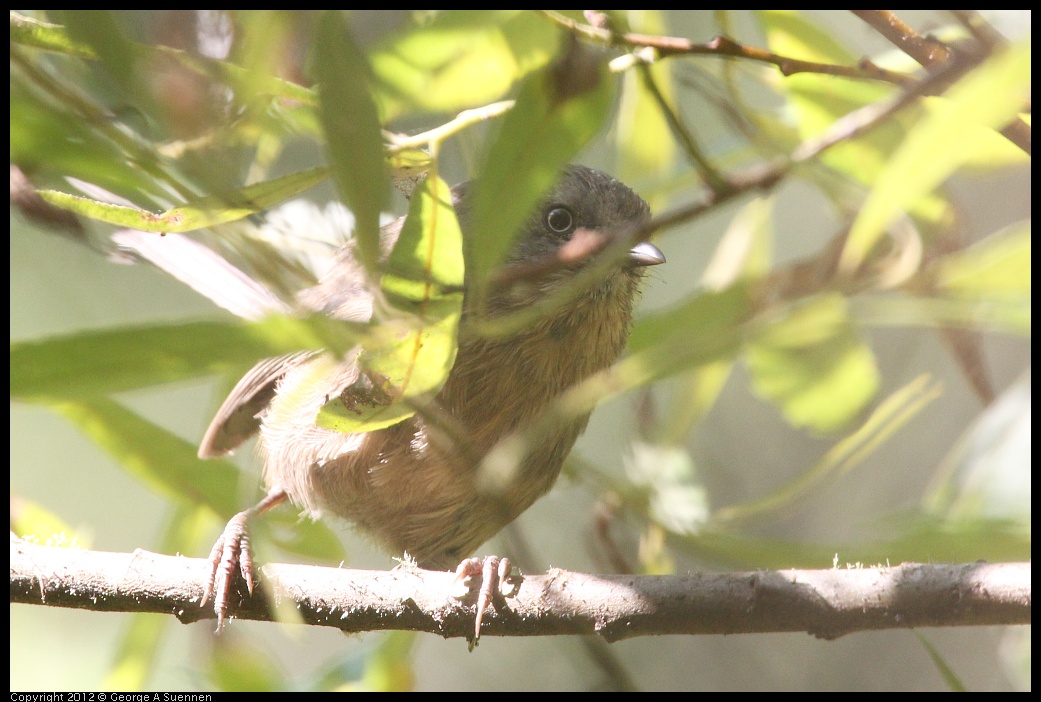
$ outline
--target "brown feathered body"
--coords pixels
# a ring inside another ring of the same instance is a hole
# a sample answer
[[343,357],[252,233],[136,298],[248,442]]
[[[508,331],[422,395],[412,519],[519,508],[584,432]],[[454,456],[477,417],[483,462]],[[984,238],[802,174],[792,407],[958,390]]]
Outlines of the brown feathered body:
[[[559,394],[614,362],[626,347],[633,305],[644,266],[662,262],[651,256],[616,265],[584,292],[517,333],[498,338],[477,336],[467,325],[474,315],[466,299],[457,357],[446,382],[430,409],[391,427],[363,434],[345,434],[314,425],[320,406],[360,379],[355,350],[344,359],[325,354],[300,354],[262,362],[235,388],[216,418],[200,452],[206,455],[220,454],[243,439],[224,436],[245,416],[259,419],[267,487],[284,490],[293,502],[313,515],[333,514],[359,525],[393,553],[407,553],[425,567],[451,568],[550,490],[569,451],[588,422],[589,414],[572,417],[538,433],[537,445],[527,446],[516,470],[492,480],[479,469],[480,461],[503,437],[533,424]],[[564,246],[579,229],[610,232],[648,217],[647,204],[624,185],[590,168],[571,167],[536,211],[513,247],[508,266],[534,260]],[[373,299],[364,290],[360,268],[348,246],[327,278],[300,296],[302,306],[352,321],[370,317]],[[526,308],[568,282],[582,263],[510,285],[492,294],[487,305],[491,317]],[[454,192],[464,237],[470,227],[465,186]],[[385,228],[385,248],[388,252],[400,229],[400,222]]]

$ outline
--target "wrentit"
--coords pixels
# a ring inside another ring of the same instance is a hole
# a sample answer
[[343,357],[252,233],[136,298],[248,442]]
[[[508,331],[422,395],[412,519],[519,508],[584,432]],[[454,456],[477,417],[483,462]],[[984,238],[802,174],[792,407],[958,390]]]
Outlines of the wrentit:
[[[314,422],[321,405],[361,380],[355,351],[340,359],[321,352],[307,352],[263,360],[244,376],[220,407],[200,446],[199,456],[212,457],[228,453],[259,429],[267,496],[259,505],[234,517],[211,553],[218,627],[226,614],[231,580],[240,569],[252,591],[252,571],[246,527],[248,518],[288,499],[314,517],[330,513],[360,526],[392,553],[407,553],[423,568],[452,569],[551,488],[568,453],[587,424],[590,414],[569,418],[542,435],[506,483],[491,491],[479,481],[478,462],[501,438],[533,422],[560,393],[614,362],[626,347],[633,305],[644,267],[665,262],[662,253],[650,243],[641,243],[588,289],[516,333],[497,338],[467,332],[475,313],[471,298],[465,295],[457,357],[433,407],[459,431],[451,432],[419,414],[390,427],[362,434],[346,434],[319,427]],[[514,242],[505,269],[545,258],[580,236],[610,236],[621,227],[649,219],[649,206],[624,184],[594,169],[573,165],[564,170],[552,192],[538,206]],[[317,285],[298,294],[299,307],[345,320],[366,321],[372,314],[373,299],[350,242],[338,254],[335,266]],[[589,260],[581,260],[490,290],[483,311],[492,318],[525,308],[567,283]],[[468,183],[453,187],[453,198],[465,242],[469,230]],[[385,258],[401,230],[404,217],[380,230]],[[465,437],[465,451],[449,435]]]

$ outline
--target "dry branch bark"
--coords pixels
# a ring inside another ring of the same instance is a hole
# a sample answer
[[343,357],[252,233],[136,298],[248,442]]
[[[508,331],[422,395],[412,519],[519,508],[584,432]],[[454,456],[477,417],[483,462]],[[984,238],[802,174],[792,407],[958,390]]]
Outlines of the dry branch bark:
[[[1031,608],[1030,563],[976,563],[948,565],[910,563],[892,567],[689,574],[668,576],[594,575],[552,569],[546,574],[515,577],[513,591],[496,598],[493,609],[486,613],[482,634],[495,636],[597,634],[610,641],[645,635],[682,634],[721,634],[804,631],[829,640],[853,631],[942,626],[1029,624]],[[271,563],[261,569],[262,580],[254,597],[233,601],[232,614],[237,618],[260,620],[288,619],[355,632],[392,629],[424,631],[448,637],[463,637],[472,632],[476,585],[462,599],[453,574],[402,567],[391,571],[367,571]],[[11,602],[106,611],[171,613],[184,623],[215,618],[210,608],[198,605],[209,566],[205,560],[143,552],[112,553],[43,546],[11,538]]]

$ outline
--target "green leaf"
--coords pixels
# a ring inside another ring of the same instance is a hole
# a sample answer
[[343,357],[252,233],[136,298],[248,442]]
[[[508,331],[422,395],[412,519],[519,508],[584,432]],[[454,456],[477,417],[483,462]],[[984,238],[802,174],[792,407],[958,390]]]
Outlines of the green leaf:
[[[884,99],[898,89],[893,86],[814,73],[798,73],[790,76],[775,76],[777,87],[789,98],[798,138],[804,140],[819,136],[837,120],[862,107]],[[800,174],[813,180],[822,190],[841,202],[848,198],[843,179],[835,179],[831,170],[872,188],[894,152],[905,137],[908,127],[922,111],[915,105],[864,134],[828,149],[819,159],[826,169],[803,169]],[[799,11],[769,10],[755,13],[766,34],[771,51],[780,55],[828,64],[855,65],[859,57],[851,55],[831,34],[809,20]],[[936,195],[923,199],[908,211],[922,227],[929,227],[943,220],[950,208]],[[785,148],[795,148],[792,141]]]
[[207,688],[223,691],[248,692],[284,692],[290,688],[290,682],[284,672],[280,660],[273,655],[268,647],[262,647],[255,636],[241,635],[230,629],[214,639],[212,653],[207,660],[209,666],[208,673]]
[[45,190],[38,192],[47,202],[87,217],[118,226],[156,233],[183,233],[239,220],[274,206],[323,181],[329,175],[326,168],[314,168],[216,195],[203,197],[158,214],[130,207],[106,203],[57,191]]
[[97,396],[251,366],[260,359],[300,350],[327,348],[342,348],[353,344],[361,334],[346,323],[317,316],[308,320],[274,317],[255,323],[231,322],[201,322],[92,331],[38,341],[12,342],[10,349],[10,394],[13,399],[34,401]]
[[96,58],[94,51],[86,44],[72,40],[63,26],[43,22],[24,16],[12,11],[10,15],[10,41],[15,44],[87,58]]
[[938,649],[932,645],[928,639],[919,631],[914,631],[915,636],[925,649],[937,670],[947,685],[949,690],[953,692],[966,692],[967,688],[950,664],[949,665]]
[[107,451],[130,473],[161,494],[207,505],[217,513],[227,518],[238,512],[238,469],[229,462],[221,460],[204,460],[197,457],[196,447],[107,398],[96,398],[54,403],[53,408],[76,425],[96,444]]
[[936,263],[936,284],[941,289],[959,296],[984,299],[1029,297],[1031,292],[1031,227],[1028,221],[1007,230],[993,235],[962,251],[947,256]]
[[613,95],[612,84],[597,59],[575,45],[558,64],[531,76],[521,88],[515,107],[505,116],[498,135],[490,147],[472,196],[473,241],[469,242],[467,266],[470,283],[480,289],[489,275],[504,261],[516,234],[530,215],[533,208],[555,182],[559,172],[599,130],[609,111]]
[[142,76],[136,65],[144,52],[125,38],[117,23],[113,11],[76,9],[51,11],[63,22],[70,38],[74,41],[90,47],[93,53],[104,65],[108,72],[116,81],[128,96],[136,96],[139,100],[148,94],[142,90]]
[[877,522],[890,528],[902,521],[900,534],[894,538],[867,543],[859,542],[803,543],[756,536],[748,536],[729,531],[714,531],[705,527],[697,535],[673,542],[684,551],[696,555],[699,559],[732,568],[815,568],[830,567],[837,553],[841,563],[859,562],[867,565],[908,562],[967,562],[981,559],[993,562],[1031,560],[1031,530],[1004,520],[978,520],[972,523],[947,522],[919,515],[901,519],[894,515],[882,515]]
[[342,11],[327,11],[322,14],[318,24],[314,62],[320,98],[320,119],[325,133],[327,154],[340,196],[355,216],[355,236],[361,261],[369,271],[375,271],[380,251],[379,239],[380,214],[388,198],[390,182],[385,163],[380,119],[373,98],[373,78],[370,66],[351,36]]
[[449,186],[435,174],[422,181],[413,196],[408,216],[384,270],[381,280],[381,287],[387,298],[397,309],[424,317],[428,315],[427,309],[433,302],[448,301],[461,306],[464,278],[463,245],[462,234],[455,213]]
[[454,10],[441,13],[426,26],[411,27],[377,47],[369,56],[377,79],[379,104],[385,119],[393,119],[408,111],[452,112],[493,102],[506,94],[521,77],[547,64],[558,45],[558,34],[534,12],[513,10]]
[[629,345],[632,357],[625,362],[639,363],[647,369],[648,380],[665,377],[678,371],[734,357],[740,352],[746,331],[745,326],[754,311],[750,284],[740,283],[719,292],[703,293],[673,309],[643,317],[634,326]]
[[306,559],[342,562],[346,556],[343,544],[335,533],[324,522],[301,518],[295,510],[274,510],[265,516],[271,540],[282,550]]
[[849,316],[846,299],[837,294],[815,297],[792,306],[781,320],[768,325],[750,341],[745,358],[755,390],[779,408],[791,424],[824,433],[838,430],[855,418],[875,395],[879,386],[879,373],[870,349],[860,338]]
[[987,329],[1029,338],[1031,334],[1031,301],[1029,296],[982,299],[952,295],[939,297],[917,295],[890,294],[886,295],[862,295],[850,300],[851,310],[859,323],[878,326],[933,327],[950,327],[971,330]]
[[33,542],[51,546],[81,548],[90,547],[90,539],[78,533],[59,516],[39,503],[12,493],[10,500],[10,530],[15,534]]
[[962,78],[948,93],[947,101],[918,123],[911,131],[904,142],[888,161],[852,227],[840,260],[840,269],[849,272],[858,268],[895,218],[933,190],[973,156],[980,143],[967,144],[964,136],[974,127],[1000,128],[1015,117],[1029,98],[1031,79],[1031,42],[1028,38],[997,54]]
[[366,387],[359,386],[328,402],[319,413],[318,425],[347,433],[368,431],[392,425],[416,413],[414,401],[433,396],[443,385],[454,362],[457,349],[457,331],[462,308],[464,275],[462,252],[462,234],[452,205],[449,187],[437,176],[429,176],[417,189],[411,201],[410,210],[381,280],[381,288],[387,298],[405,316],[382,322],[365,344],[359,363],[364,372]]
[[834,444],[822,459],[789,482],[750,502],[720,509],[712,517],[719,522],[744,520],[754,516],[772,513],[778,514],[790,509],[793,502],[809,493],[811,489],[827,477],[845,474],[861,463],[927,406],[942,395],[942,385],[924,374],[889,395],[858,428]]
[[58,107],[19,74],[12,69],[10,87],[10,159],[36,179],[40,177],[62,178],[71,176],[96,184],[121,195],[141,198],[143,193],[158,193],[155,184],[143,177],[137,165],[129,163],[125,152],[103,136],[98,129],[78,115]]

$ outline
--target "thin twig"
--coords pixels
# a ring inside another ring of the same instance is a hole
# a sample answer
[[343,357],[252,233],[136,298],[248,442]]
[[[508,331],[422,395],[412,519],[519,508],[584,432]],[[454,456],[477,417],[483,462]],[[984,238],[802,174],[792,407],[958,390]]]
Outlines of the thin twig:
[[880,81],[906,87],[916,81],[914,77],[881,68],[866,60],[855,66],[848,66],[807,61],[779,55],[760,48],[747,46],[727,37],[719,36],[706,43],[697,43],[681,37],[671,37],[631,33],[618,33],[607,29],[579,23],[555,11],[543,10],[544,16],[580,37],[600,43],[632,47],[649,47],[655,49],[661,57],[680,55],[708,55],[741,58],[774,65],[786,76],[802,73],[818,73],[855,79]]
[[[933,37],[920,35],[890,10],[850,10],[856,15],[875,29],[892,43],[932,72],[939,70],[957,62],[957,55],[944,43]],[[1032,136],[1031,126],[1018,117],[1000,130],[1005,137],[1029,155],[1031,154]],[[994,48],[996,40],[991,36],[977,60],[986,56],[988,51]]]

